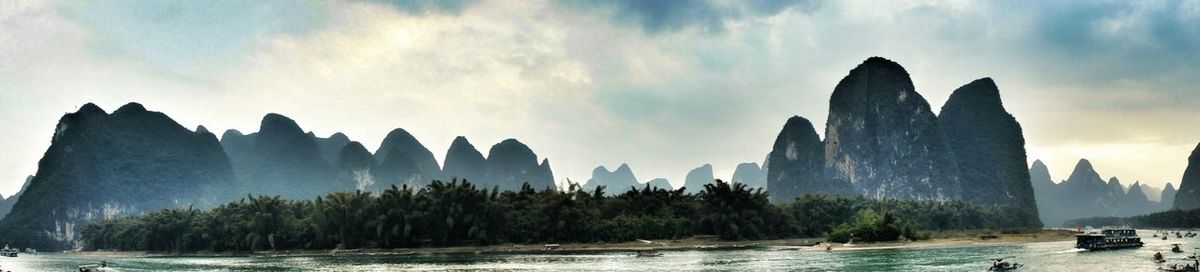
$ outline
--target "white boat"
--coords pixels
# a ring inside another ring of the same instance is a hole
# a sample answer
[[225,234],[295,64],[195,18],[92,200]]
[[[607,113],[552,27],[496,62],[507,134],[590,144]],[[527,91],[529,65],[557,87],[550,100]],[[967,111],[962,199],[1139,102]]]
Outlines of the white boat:
[[15,248],[11,248],[7,245],[2,249],[0,249],[0,255],[2,255],[6,257],[17,257],[18,255],[19,250]]

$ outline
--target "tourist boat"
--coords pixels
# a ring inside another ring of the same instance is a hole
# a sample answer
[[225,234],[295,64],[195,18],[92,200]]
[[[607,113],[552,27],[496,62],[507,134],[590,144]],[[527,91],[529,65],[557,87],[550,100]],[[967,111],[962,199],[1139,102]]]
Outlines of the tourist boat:
[[1171,249],[1172,252],[1177,253],[1182,253],[1183,251],[1179,246],[1180,244],[1175,243],[1177,244],[1172,244],[1173,246]]
[[15,248],[11,248],[7,245],[2,249],[0,249],[0,255],[7,257],[17,257],[18,255],[19,250]]
[[1022,264],[1013,262],[1013,263],[1002,261],[1007,258],[1013,258],[1011,257],[1004,257],[1006,258],[993,259],[993,264],[989,267],[988,271],[991,272],[1012,271],[1018,269],[1023,266]]
[[1106,227],[1101,229],[1090,229],[1085,233],[1076,235],[1077,239],[1076,248],[1091,250],[1101,250],[1140,247],[1144,245],[1137,234],[1135,229],[1124,227]]

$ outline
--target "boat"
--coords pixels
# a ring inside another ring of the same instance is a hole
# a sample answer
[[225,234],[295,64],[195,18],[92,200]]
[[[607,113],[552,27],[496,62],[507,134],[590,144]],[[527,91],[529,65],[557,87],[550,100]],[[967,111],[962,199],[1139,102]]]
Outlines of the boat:
[[1172,246],[1171,251],[1175,253],[1181,253],[1184,251],[1178,246],[1181,244],[1175,243],[1177,244],[1172,244]]
[[1075,248],[1090,250],[1102,250],[1141,247],[1145,244],[1140,239],[1135,229],[1127,227],[1106,227],[1099,229],[1090,229],[1086,232],[1076,235],[1077,241]]
[[1153,261],[1157,263],[1162,263],[1166,261],[1162,253],[1160,252],[1156,252],[1153,256]]
[[638,251],[636,256],[639,257],[660,257],[664,255],[661,253],[656,252],[653,250],[646,249],[648,250],[640,250]]
[[1018,269],[1023,266],[1022,264],[1013,262],[1007,262],[1003,259],[1012,258],[1014,257],[1006,257],[1004,258],[993,259],[993,264],[989,267],[987,271],[991,272],[1012,271]]
[[0,249],[0,255],[7,257],[17,257],[18,255],[19,250],[15,248],[11,248],[7,245],[2,249]]
[[1197,265],[1189,264],[1172,264],[1165,267],[1159,267],[1158,270],[1161,271],[1166,271],[1195,272],[1199,272]]
[[108,266],[106,261],[105,261],[100,264],[98,264],[80,265],[78,268],[80,272],[94,272],[109,271]]

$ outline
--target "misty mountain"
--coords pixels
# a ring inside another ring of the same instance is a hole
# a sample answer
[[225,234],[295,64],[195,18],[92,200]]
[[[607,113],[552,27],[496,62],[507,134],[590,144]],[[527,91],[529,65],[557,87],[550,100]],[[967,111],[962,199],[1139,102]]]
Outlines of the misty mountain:
[[748,163],[742,163],[738,164],[731,178],[731,182],[746,184],[748,188],[753,189],[758,188],[767,189],[766,174],[765,169],[760,168],[758,164],[754,162],[750,162]]
[[1160,210],[1161,205],[1157,202],[1150,201],[1139,182],[1136,182],[1130,186],[1129,189],[1124,196],[1121,204],[1121,208],[1118,212],[1118,214],[1127,215],[1139,215],[1152,213]]
[[477,183],[486,188],[497,186],[502,190],[519,190],[524,183],[529,183],[532,188],[539,190],[546,188],[556,188],[553,176],[548,160],[544,160],[539,164],[537,160],[537,155],[526,145],[514,139],[507,139],[492,146],[488,153],[486,161],[486,181]]
[[377,165],[371,153],[359,142],[353,141],[343,146],[335,160],[335,165],[338,171],[337,182],[341,187],[369,191],[374,191],[373,188],[381,188],[376,183],[374,175]]
[[685,178],[685,185],[684,183],[685,192],[690,193],[696,193],[703,191],[704,185],[714,182],[713,167],[709,164],[705,164],[688,172]]
[[1024,139],[1021,126],[1010,113],[1006,111],[1001,100],[998,88],[991,78],[983,78],[965,85],[955,90],[942,108],[937,120],[943,129],[960,171],[960,181],[962,185],[962,198],[966,201],[979,204],[1015,207],[1026,214],[1019,217],[1026,220],[1025,225],[1038,225],[1038,210],[1029,170],[1025,168],[1027,160]]
[[345,145],[346,146],[351,141],[345,134],[338,132],[332,135],[328,138],[321,138],[316,136],[311,132],[309,132],[310,137],[314,138],[320,151],[322,158],[331,163],[336,163],[339,155]]
[[254,151],[255,143],[257,137],[257,133],[246,134],[234,129],[229,129],[223,133],[220,139],[220,143],[226,154],[230,162],[244,161],[245,157]]
[[164,209],[189,207],[208,208],[235,198],[230,189],[235,185],[234,173],[224,151],[213,133],[190,131],[162,113],[148,111],[140,104],[130,103],[109,114],[90,102],[76,112],[64,115],[58,122],[48,149],[39,163],[37,172],[11,211],[0,223],[0,230],[9,243],[44,249],[72,248],[77,240],[81,227],[87,222]]
[[398,148],[392,148],[389,152],[385,152],[386,156],[376,167],[374,173],[374,180],[377,188],[389,188],[394,185],[398,187],[405,185],[412,187],[416,187],[428,184],[432,180],[423,180],[424,176],[421,174],[426,172],[421,171],[419,163],[410,156],[410,153],[403,151]]
[[[1164,210],[1164,205],[1158,202],[1150,201],[1139,182],[1134,183],[1127,192],[1118,178],[1112,177],[1107,182],[1101,179],[1089,160],[1081,159],[1077,164],[1069,179],[1059,184],[1053,184],[1046,166],[1040,161],[1035,161],[1029,171],[1035,190],[1040,216],[1045,226],[1060,226],[1065,220],[1098,216],[1129,216],[1145,214]],[[1167,189],[1174,190],[1169,184]]]
[[[295,121],[282,115],[272,113],[263,117],[258,133],[239,137],[237,131],[227,131],[222,141],[227,150],[232,150],[231,161],[239,183],[239,195],[249,194],[256,195],[278,195],[292,199],[303,199],[312,198],[342,188],[353,188],[353,186],[336,183],[337,171],[333,164],[324,158],[315,138],[311,134],[305,133]],[[246,141],[252,142],[248,147]]]
[[1174,208],[1186,210],[1200,208],[1200,144],[1195,148],[1188,158],[1188,164],[1184,172],[1178,192],[1174,198]]
[[1057,184],[1053,182],[1047,166],[1041,160],[1035,160],[1029,170],[1029,174],[1036,201],[1038,203],[1039,213],[1043,223],[1047,223],[1045,213],[1051,202],[1056,200],[1051,199],[1059,195]]
[[1141,190],[1145,193],[1149,201],[1158,202],[1162,202],[1162,189],[1153,186],[1145,183],[1140,183]]
[[639,189],[642,188],[648,184],[652,188],[658,188],[668,190],[674,190],[673,186],[667,179],[663,178],[655,178],[648,181],[639,185]]
[[[394,150],[405,152],[408,158],[415,163],[418,169],[417,176],[413,179],[420,185],[425,185],[435,179],[444,179],[441,173],[441,169],[432,153],[411,134],[402,128],[396,128],[387,134],[380,146],[374,154],[375,158],[381,165],[385,164],[388,158],[402,159],[404,156],[395,156],[389,157],[389,153]],[[399,161],[392,164],[400,165]]]
[[472,183],[484,182],[486,166],[486,159],[464,136],[458,136],[452,142],[446,154],[443,172],[448,178],[455,179],[464,179]]
[[584,191],[591,191],[600,186],[605,186],[605,193],[614,194],[619,194],[632,189],[640,189],[642,187],[628,165],[623,163],[616,169],[610,172],[605,166],[599,166],[594,169],[591,177],[583,187]]
[[824,170],[825,146],[821,141],[810,121],[800,116],[794,116],[789,118],[775,140],[772,150],[764,161],[764,167],[768,162],[767,173],[767,187],[770,192],[771,201],[776,203],[789,202],[802,195],[816,193],[834,195],[849,195],[852,191],[848,183],[836,182],[824,178]]
[[1177,191],[1172,183],[1168,183],[1163,190],[1161,194],[1163,199],[1160,201],[1161,205],[1161,210],[1169,210],[1174,208],[1175,199],[1177,195]]
[[33,180],[34,176],[28,176],[17,193],[15,193],[7,198],[0,197],[0,219],[4,218],[8,214],[10,213],[13,207],[23,194],[28,187],[32,180]]

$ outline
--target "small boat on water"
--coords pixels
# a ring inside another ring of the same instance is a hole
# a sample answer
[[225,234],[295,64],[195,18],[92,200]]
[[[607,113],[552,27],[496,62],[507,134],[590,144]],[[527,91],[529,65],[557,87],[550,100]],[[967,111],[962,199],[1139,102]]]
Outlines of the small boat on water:
[[1144,245],[1137,234],[1135,229],[1127,227],[1106,227],[1101,229],[1089,229],[1083,233],[1076,235],[1077,239],[1076,248],[1091,250],[1103,250],[1140,247]]
[[1171,251],[1175,253],[1181,253],[1184,251],[1178,246],[1181,244],[1175,243],[1177,244],[1172,244],[1172,246]]
[[1171,264],[1165,267],[1159,267],[1158,270],[1161,271],[1166,271],[1195,272],[1200,271],[1199,264]]
[[1160,252],[1156,252],[1153,256],[1153,261],[1157,263],[1162,263],[1166,261],[1162,253]]
[[100,264],[81,265],[77,268],[79,268],[78,272],[95,272],[110,271],[112,270],[109,270],[106,260]]
[[638,251],[636,256],[639,257],[660,257],[664,255],[661,253],[656,252],[653,250],[646,249],[648,250],[640,250]]
[[1014,257],[1004,257],[1006,258],[993,259],[993,264],[989,267],[987,271],[991,272],[1012,271],[1024,266],[1022,264],[1013,262],[1007,262],[1003,260]]

